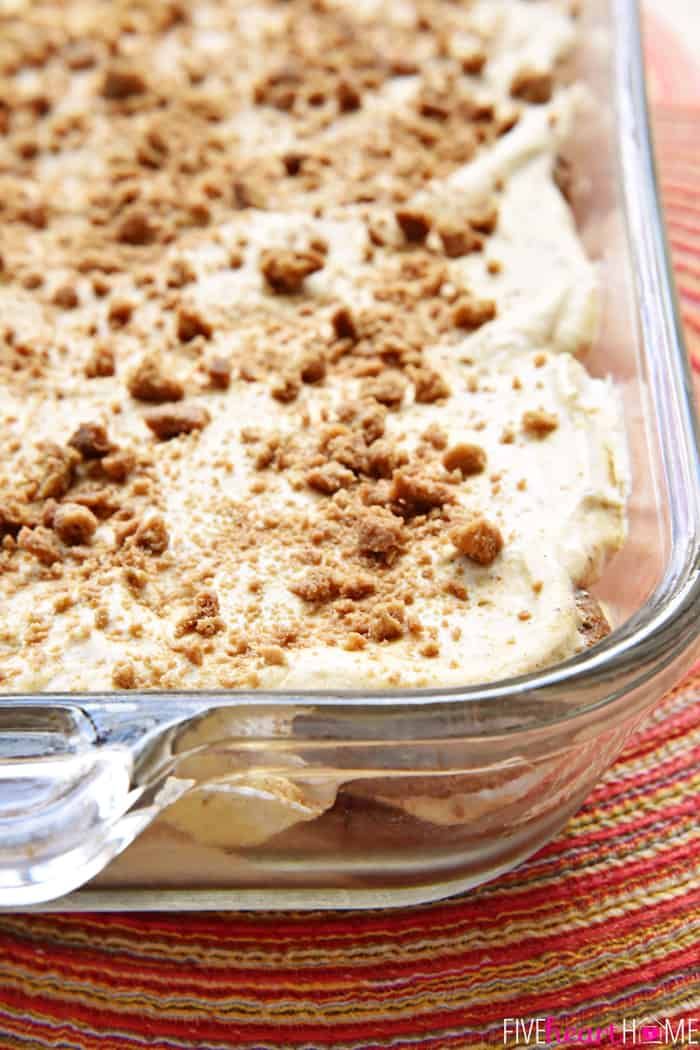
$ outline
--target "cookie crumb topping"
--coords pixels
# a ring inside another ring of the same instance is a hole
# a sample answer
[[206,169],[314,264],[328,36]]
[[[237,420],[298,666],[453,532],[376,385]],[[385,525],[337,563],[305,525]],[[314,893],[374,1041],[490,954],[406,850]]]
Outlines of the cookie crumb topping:
[[287,249],[266,249],[261,253],[260,269],[270,289],[279,294],[296,294],[301,292],[306,278],[324,267],[325,257],[317,251],[295,251]]
[[522,418],[522,427],[525,432],[539,438],[543,438],[557,429],[559,424],[558,418],[555,414],[546,412],[542,410],[526,411]]
[[[10,627],[0,639],[0,688],[266,688],[335,663],[382,685],[429,684],[511,656],[491,644],[506,590],[527,596],[508,612],[508,630],[528,638],[520,666],[541,656],[551,581],[520,588],[521,556],[541,515],[542,477],[555,496],[563,484],[562,449],[575,425],[593,443],[611,428],[571,421],[589,377],[574,363],[571,406],[562,402],[554,375],[571,348],[556,331],[532,336],[526,317],[539,318],[556,289],[568,303],[565,328],[576,356],[591,339],[586,309],[589,268],[575,238],[541,216],[540,197],[575,185],[563,138],[574,105],[564,81],[563,44],[571,35],[568,15],[546,3],[546,44],[510,54],[511,5],[489,0],[401,5],[258,0],[249,11],[228,0],[196,7],[172,0],[105,5],[38,0],[8,13],[0,49],[0,139],[4,145],[0,263],[0,601]],[[530,200],[542,243],[525,244],[521,195]],[[612,550],[614,507],[605,507],[599,545]],[[586,403],[608,406],[597,386]],[[529,164],[534,155],[551,158],[551,166]],[[99,645],[83,646],[99,630]]]
[[455,546],[460,553],[479,565],[488,566],[492,564],[500,553],[503,547],[503,539],[500,530],[496,525],[484,518],[479,517],[468,523],[458,526],[451,531],[450,537]]

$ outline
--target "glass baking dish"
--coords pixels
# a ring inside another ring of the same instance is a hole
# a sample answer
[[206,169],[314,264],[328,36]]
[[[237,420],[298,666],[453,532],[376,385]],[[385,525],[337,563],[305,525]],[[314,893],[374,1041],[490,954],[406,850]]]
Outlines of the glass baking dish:
[[612,374],[624,399],[632,472],[629,539],[594,592],[616,625],[612,635],[593,648],[549,670],[477,688],[383,693],[174,693],[5,696],[0,701],[0,907],[99,910],[121,908],[279,908],[402,905],[444,897],[491,878],[527,857],[564,825],[656,700],[687,670],[700,651],[700,451],[689,376],[664,235],[646,107],[637,0],[590,0],[583,10],[584,45],[577,74],[586,81],[598,104],[571,147],[573,168],[586,176],[576,192],[575,209],[587,250],[599,263],[605,296],[602,332],[586,363],[594,374]]

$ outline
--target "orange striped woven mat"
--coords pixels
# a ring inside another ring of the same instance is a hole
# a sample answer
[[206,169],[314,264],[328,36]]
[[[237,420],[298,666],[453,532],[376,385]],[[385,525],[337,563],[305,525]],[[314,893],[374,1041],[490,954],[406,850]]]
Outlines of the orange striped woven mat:
[[[595,1044],[693,1046],[700,1038],[700,666],[695,675],[668,696],[563,834],[519,869],[466,896],[434,905],[388,912],[71,915],[0,916],[0,1050],[118,1050],[147,1047],[151,1050],[256,1050],[292,1048],[394,1048],[478,1048],[535,1045],[571,1047]],[[683,61],[669,75],[669,31],[655,27],[650,63],[653,85],[666,94],[656,105],[657,133],[670,230],[690,348],[700,373],[700,163],[694,147],[700,136],[700,109],[673,101]]]

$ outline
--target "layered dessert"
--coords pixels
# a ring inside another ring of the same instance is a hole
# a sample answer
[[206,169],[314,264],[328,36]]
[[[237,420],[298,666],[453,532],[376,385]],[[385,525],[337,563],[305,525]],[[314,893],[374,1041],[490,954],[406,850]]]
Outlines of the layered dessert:
[[393,687],[461,685],[533,671],[572,654],[605,629],[600,612],[581,598],[626,532],[624,442],[618,400],[608,381],[591,378],[581,360],[596,336],[598,287],[565,199],[561,150],[574,125],[581,90],[563,72],[577,33],[568,5],[510,0],[392,4],[313,2],[91,4],[17,4],[2,18],[1,230],[0,676],[3,690]]
[[0,16],[0,685],[3,692],[208,689],[367,689],[457,686],[506,678],[557,663],[604,636],[610,626],[588,591],[625,538],[626,459],[623,420],[614,386],[587,373],[584,357],[597,335],[599,287],[567,201],[575,178],[564,153],[587,98],[570,70],[577,39],[577,5],[558,1],[325,0],[50,2],[16,0]]

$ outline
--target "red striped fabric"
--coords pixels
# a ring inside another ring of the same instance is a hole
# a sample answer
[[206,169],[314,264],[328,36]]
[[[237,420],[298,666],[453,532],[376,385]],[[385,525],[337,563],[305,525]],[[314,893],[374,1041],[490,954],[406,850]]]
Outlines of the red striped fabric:
[[[549,1017],[550,1046],[616,1045],[668,1044],[691,1047],[700,1038],[700,667],[665,699],[562,835],[520,868],[463,897],[433,905],[388,912],[69,915],[0,916],[0,1050],[128,1050],[187,1050],[315,1048],[378,1050],[441,1049],[528,1045],[545,1032],[526,1025]],[[656,130],[669,230],[689,348],[700,378],[700,154],[700,100],[700,73],[680,50],[675,62],[668,27],[654,23],[649,61],[656,96]]]

